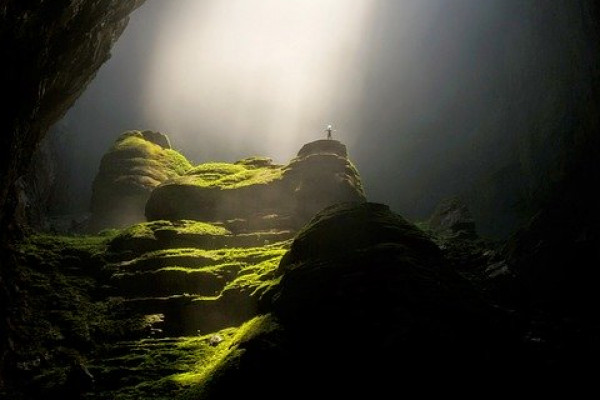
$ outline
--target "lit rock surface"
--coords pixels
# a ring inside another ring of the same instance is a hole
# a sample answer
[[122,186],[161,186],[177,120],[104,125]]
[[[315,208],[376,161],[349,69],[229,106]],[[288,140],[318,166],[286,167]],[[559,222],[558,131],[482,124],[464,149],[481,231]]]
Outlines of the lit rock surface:
[[294,159],[287,165],[274,165],[266,158],[252,158],[239,161],[233,164],[223,163],[202,164],[190,170],[183,176],[173,178],[157,187],[152,193],[146,207],[147,220],[169,219],[167,220],[190,219],[208,221],[226,221],[241,218],[249,224],[260,224],[268,215],[292,227],[298,228],[324,207],[343,202],[365,202],[365,196],[358,172],[347,157],[346,147],[342,143],[332,140],[320,140],[305,145]]
[[92,219],[90,223],[90,230],[94,231],[109,227],[123,227],[133,223],[145,221],[143,210],[152,190],[161,183],[171,178],[177,177],[189,170],[191,166],[185,157],[171,148],[169,140],[167,136],[158,132],[146,131],[130,131],[122,134],[109,151],[103,156],[98,173],[93,183],[92,210]]

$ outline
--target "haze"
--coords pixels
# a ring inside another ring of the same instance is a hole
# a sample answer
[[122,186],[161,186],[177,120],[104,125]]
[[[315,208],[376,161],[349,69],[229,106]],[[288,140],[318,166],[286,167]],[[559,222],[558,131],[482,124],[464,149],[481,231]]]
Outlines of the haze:
[[561,24],[566,17],[545,16],[556,23],[545,32],[530,25],[536,15],[534,5],[510,0],[400,0],[295,0],[165,1],[150,0],[133,16],[129,26],[113,51],[113,56],[87,90],[54,131],[67,132],[69,146],[63,157],[75,172],[70,178],[71,190],[79,208],[88,206],[91,184],[103,153],[125,129],[150,129],[168,133],[174,146],[196,163],[214,160],[233,161],[247,156],[266,155],[281,163],[287,162],[304,143],[324,137],[326,124],[334,124],[336,138],[348,145],[351,158],[360,171],[369,200],[390,204],[394,210],[414,219],[426,217],[441,198],[471,191],[480,180],[518,161],[519,133],[531,128],[525,117],[529,99],[538,99],[546,82],[535,80],[538,64],[543,60],[546,69],[564,69],[570,63],[559,56],[563,50]]

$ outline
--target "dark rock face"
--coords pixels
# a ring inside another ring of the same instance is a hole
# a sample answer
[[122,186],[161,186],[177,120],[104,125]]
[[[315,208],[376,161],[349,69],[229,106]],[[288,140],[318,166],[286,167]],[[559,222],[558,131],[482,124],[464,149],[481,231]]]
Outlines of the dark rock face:
[[[448,377],[458,372],[473,377],[478,370],[489,373],[504,364],[510,355],[502,353],[511,336],[494,326],[494,322],[503,318],[482,300],[470,284],[453,272],[442,268],[443,260],[439,249],[416,227],[380,204],[365,203],[358,205],[338,205],[323,210],[300,232],[280,265],[281,282],[263,297],[263,307],[278,321],[279,329],[254,336],[239,346],[246,351],[235,364],[237,369],[223,369],[209,386],[207,398],[226,398],[237,395],[235,387],[248,388],[245,384],[260,376],[273,376],[274,385],[284,387],[299,387],[310,393],[322,385],[322,391],[347,395],[358,389],[386,390],[396,386],[397,382],[393,377],[402,377],[404,385],[412,385],[411,377]],[[239,382],[234,387],[218,385],[223,382]],[[310,379],[306,379],[302,371],[310,371]]]
[[375,330],[385,321],[393,320],[402,325],[401,332],[387,332],[391,336],[398,335],[392,341],[405,358],[414,353],[414,362],[427,364],[433,361],[425,358],[432,357],[439,363],[453,351],[451,343],[461,343],[476,347],[482,344],[475,336],[484,335],[486,307],[466,281],[442,267],[442,257],[437,246],[412,224],[392,212],[385,205],[365,203],[360,205],[343,205],[330,207],[317,215],[297,236],[290,250],[281,261],[280,270],[283,275],[279,286],[274,289],[271,306],[274,314],[286,324],[301,330],[310,326],[329,326],[333,329],[350,329],[354,326],[367,331]]
[[344,145],[335,140],[319,140],[305,145],[294,159],[286,166],[273,165],[268,159],[246,159],[233,164],[200,165],[181,177],[172,179],[162,184],[153,191],[146,205],[146,216],[148,220],[167,219],[192,219],[208,221],[216,221],[238,218],[249,219],[263,218],[267,213],[294,220],[293,224],[297,229],[324,207],[341,202],[365,202],[365,197],[358,172],[346,156],[347,152]]
[[37,1],[5,0],[0,7],[0,84],[2,88],[2,104],[9,105],[1,108],[2,132],[0,136],[0,263],[0,302],[3,306],[0,317],[0,331],[4,332],[0,340],[0,388],[4,386],[4,358],[18,346],[18,340],[11,339],[15,320],[20,316],[8,313],[5,309],[18,309],[18,294],[13,286],[11,269],[15,262],[7,243],[12,242],[14,234],[11,228],[17,203],[14,185],[18,178],[25,172],[37,145],[52,124],[60,118],[80,95],[94,76],[99,67],[109,58],[112,46],[126,27],[129,14],[142,4],[145,0]]
[[458,198],[449,198],[442,201],[436,208],[429,220],[429,227],[437,234],[453,236],[465,238],[473,238],[476,236],[475,223],[471,214],[465,203]]
[[515,2],[509,6],[511,19],[518,13],[528,22],[527,29],[520,32],[518,41],[507,31],[502,35],[508,46],[513,46],[501,69],[503,76],[495,80],[505,87],[500,91],[498,104],[507,104],[498,117],[489,118],[480,129],[490,138],[494,138],[500,149],[504,144],[513,142],[506,163],[474,185],[467,197],[480,233],[494,237],[507,238],[544,207],[548,197],[565,190],[564,181],[577,181],[580,173],[586,178],[578,182],[579,187],[571,186],[568,191],[579,191],[578,196],[584,196],[590,182],[596,181],[600,173],[598,158],[600,119],[600,3],[588,0],[574,0],[566,3],[541,5],[535,2]]
[[124,133],[102,159],[99,171],[94,181],[91,207],[92,211],[92,218],[90,222],[90,232],[109,227],[122,227],[135,223],[145,221],[143,210],[152,190],[162,182],[185,173],[191,166],[185,157],[171,149],[169,140],[167,136],[158,132],[146,131],[130,131]]
[[583,209],[575,209],[555,207],[546,209],[537,214],[531,221],[509,240],[507,246],[509,262],[525,286],[530,308],[539,311],[562,317],[582,319],[597,324],[598,320],[595,306],[600,300],[595,284],[600,278],[600,271],[595,266],[600,264],[600,237],[599,224]]
[[0,84],[3,88],[4,103],[13,105],[2,109],[0,117],[3,122],[3,129],[0,158],[0,219],[3,222],[7,198],[14,182],[27,166],[35,148],[50,126],[60,118],[79,96],[93,77],[98,69],[110,56],[110,49],[127,25],[129,14],[142,4],[144,0],[109,0],[57,2],[27,2],[8,0],[0,8],[0,58],[4,61],[0,69]]

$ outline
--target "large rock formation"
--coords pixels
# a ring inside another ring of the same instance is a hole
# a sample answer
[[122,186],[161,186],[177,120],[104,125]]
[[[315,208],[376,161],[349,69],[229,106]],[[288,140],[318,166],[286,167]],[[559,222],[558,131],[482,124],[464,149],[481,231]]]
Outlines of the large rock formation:
[[[294,387],[295,394],[333,393],[341,397],[355,394],[357,390],[379,391],[398,390],[398,378],[404,389],[414,384],[413,378],[431,380],[455,375],[474,377],[478,371],[486,374],[501,370],[511,358],[506,348],[512,336],[494,323],[505,319],[482,299],[470,284],[443,266],[443,259],[438,248],[416,227],[380,204],[365,203],[360,205],[338,205],[323,210],[299,233],[278,267],[282,280],[263,296],[264,310],[271,313],[247,334],[204,383],[197,398],[208,399],[235,398],[243,394],[265,398],[279,398],[282,389]],[[269,377],[269,384],[258,388],[250,383],[260,381],[261,377]]]
[[222,221],[234,219],[242,219],[251,224],[258,220],[264,220],[266,216],[276,216],[280,219],[284,217],[291,227],[298,228],[324,207],[341,202],[365,202],[365,196],[357,170],[348,159],[346,148],[342,143],[332,140],[319,140],[305,145],[287,166],[273,165],[268,159],[256,158],[241,160],[233,164],[221,163],[202,164],[191,170],[183,176],[172,179],[162,184],[153,191],[146,206],[147,220],[167,219],[171,220],[190,219],[209,221]]
[[145,221],[143,210],[152,190],[161,183],[171,178],[179,177],[192,168],[185,157],[171,148],[169,140],[167,136],[158,132],[146,131],[129,131],[122,134],[110,150],[106,153],[102,159],[98,173],[94,181],[91,206],[92,212],[92,219],[90,223],[90,230],[95,231],[108,227],[121,227],[140,222]]

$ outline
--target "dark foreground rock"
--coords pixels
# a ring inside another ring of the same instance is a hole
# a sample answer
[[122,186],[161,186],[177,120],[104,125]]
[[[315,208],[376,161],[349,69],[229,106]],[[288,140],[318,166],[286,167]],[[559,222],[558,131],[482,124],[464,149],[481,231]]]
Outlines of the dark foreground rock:
[[362,390],[372,391],[372,395],[380,391],[399,390],[398,385],[413,387],[415,378],[437,379],[460,375],[472,377],[499,371],[506,366],[516,348],[512,334],[506,329],[508,318],[483,300],[474,288],[457,274],[443,267],[443,259],[437,247],[416,227],[380,204],[366,203],[359,205],[343,205],[331,207],[318,214],[298,235],[279,267],[282,281],[263,296],[263,309],[271,318],[264,330],[254,331],[241,341],[238,348],[201,390],[202,398],[234,398],[249,390],[254,394],[251,383],[268,377],[269,383],[260,388],[261,397],[276,398],[279,388],[293,388],[302,394],[328,393],[346,396]]

